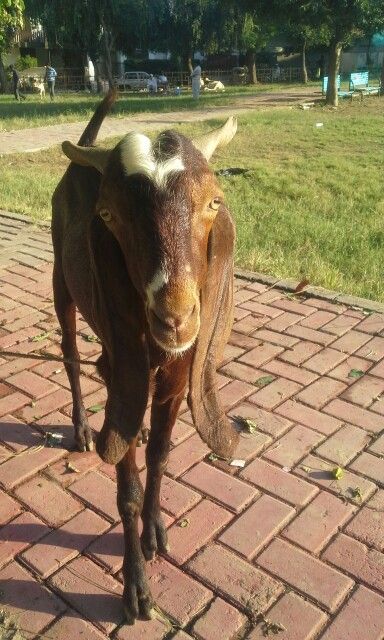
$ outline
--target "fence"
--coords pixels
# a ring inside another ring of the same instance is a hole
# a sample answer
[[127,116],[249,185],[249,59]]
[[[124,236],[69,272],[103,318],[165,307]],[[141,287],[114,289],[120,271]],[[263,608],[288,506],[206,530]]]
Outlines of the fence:
[[[280,83],[278,82],[291,83],[300,82],[302,78],[302,69],[290,67],[259,67],[257,70],[257,80],[261,83]],[[56,86],[58,90],[67,91],[82,91],[90,88],[89,82],[86,78],[82,69],[63,69],[57,68]],[[241,74],[238,70],[234,71],[230,69],[203,69],[202,76],[203,78],[207,77],[211,80],[219,80],[226,85],[238,85],[247,84],[248,80],[247,74]],[[174,86],[191,87],[190,71],[169,71],[167,76],[170,86]],[[42,73],[42,78],[44,77],[44,73]]]
[[[275,83],[282,82],[286,83],[297,82],[301,82],[302,78],[302,69],[290,67],[259,67],[257,70],[257,80],[261,83]],[[246,74],[241,77],[238,72],[236,74],[231,70],[204,70],[202,72],[202,77],[207,77],[212,80],[219,80],[226,85],[236,85],[247,84],[249,78]],[[171,85],[187,86],[191,85],[190,72],[168,72],[167,76]]]

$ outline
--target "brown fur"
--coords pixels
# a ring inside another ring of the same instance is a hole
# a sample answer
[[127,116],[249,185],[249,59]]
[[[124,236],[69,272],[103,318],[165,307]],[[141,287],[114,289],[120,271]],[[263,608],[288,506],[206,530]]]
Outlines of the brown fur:
[[[222,194],[204,157],[189,140],[172,131],[159,136],[156,146],[158,160],[180,154],[186,170],[170,175],[166,189],[159,189],[143,175],[125,176],[117,147],[111,152],[103,176],[92,166],[70,165],[53,196],[52,232],[55,256],[54,273],[55,306],[62,329],[62,347],[66,358],[78,359],[75,335],[75,310],[76,306],[102,342],[102,353],[98,367],[108,391],[104,425],[97,439],[97,450],[103,460],[117,465],[118,505],[124,526],[126,551],[123,570],[125,580],[124,603],[128,620],[151,617],[152,601],[144,572],[143,557],[151,559],[157,550],[167,551],[166,532],[160,516],[159,496],[161,479],[167,460],[172,429],[189,380],[189,403],[196,428],[204,441],[220,456],[228,457],[233,453],[239,437],[225,416],[217,397],[215,375],[232,321],[234,226],[223,203],[216,212],[209,204],[214,198],[222,200]],[[78,363],[66,364],[73,397],[73,418],[77,443],[82,450],[92,448],[92,439],[80,393]],[[147,405],[152,380],[154,385],[151,413],[151,429],[146,454],[148,471],[146,491],[143,497],[135,462],[135,447]],[[80,139],[80,147],[93,144],[102,121],[116,98],[112,91],[99,106]],[[154,290],[152,304],[148,302],[147,290],[160,266],[165,264],[168,279],[159,290]],[[179,354],[172,354],[172,346],[194,339],[197,326],[198,334],[192,347]],[[143,519],[142,552],[138,544],[137,521],[141,513]],[[106,223],[100,216],[106,210],[111,216]],[[159,338],[170,347],[164,351],[159,345]]]

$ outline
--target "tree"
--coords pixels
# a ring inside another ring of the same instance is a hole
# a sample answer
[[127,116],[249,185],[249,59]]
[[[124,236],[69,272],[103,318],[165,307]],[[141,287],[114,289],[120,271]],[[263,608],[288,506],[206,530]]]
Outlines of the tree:
[[328,82],[326,98],[326,103],[337,107],[338,99],[337,78],[339,74],[342,49],[356,38],[372,32],[372,28],[377,28],[384,23],[384,0],[302,0],[295,3],[306,16],[309,24],[316,28],[320,28],[328,44]]
[[70,3],[59,0],[25,0],[27,13],[30,18],[41,23],[50,47],[75,48],[81,51],[84,57],[89,53],[95,61],[96,80],[100,74],[100,65],[97,60],[102,55],[104,62],[104,70],[111,87],[113,83],[113,54],[116,48],[124,51],[131,50],[139,43],[139,39],[147,22],[147,4],[146,0],[88,0],[74,0]]
[[256,53],[266,47],[274,32],[274,28],[272,23],[263,19],[255,13],[244,12],[241,28],[239,35],[239,47],[245,49],[246,53],[246,59],[249,72],[249,84],[257,84],[256,57]]
[[[384,28],[384,0],[257,0],[258,6],[286,28],[291,31],[291,35],[298,36],[302,42],[303,75],[305,79],[304,60],[306,44],[326,44],[328,48],[328,82],[326,100],[327,104],[338,106],[337,77],[339,73],[342,49],[353,42],[353,40]],[[252,4],[256,4],[256,0],[242,0]],[[279,19],[279,15],[284,16],[283,20]]]
[[23,24],[23,18],[24,4],[23,0],[0,0],[0,89],[1,93],[5,93],[7,86],[7,81],[3,59],[3,55],[9,50],[14,36],[18,28],[21,28]]
[[[253,84],[257,83],[256,58],[257,52],[265,48],[276,32],[274,16],[269,7],[269,0],[216,0],[216,11],[212,14],[213,18],[210,22],[211,35],[216,34],[216,40],[210,40],[216,44],[216,50],[231,49],[235,48],[245,51],[249,75],[249,82]],[[203,32],[206,43],[208,33],[206,28]],[[216,23],[216,32],[214,27]]]
[[212,45],[215,28],[212,18],[217,10],[219,0],[153,0],[148,3],[148,36],[147,43],[150,48],[157,50],[170,51],[173,58],[180,60],[181,64],[186,65],[191,69],[193,52],[201,48],[207,51]]

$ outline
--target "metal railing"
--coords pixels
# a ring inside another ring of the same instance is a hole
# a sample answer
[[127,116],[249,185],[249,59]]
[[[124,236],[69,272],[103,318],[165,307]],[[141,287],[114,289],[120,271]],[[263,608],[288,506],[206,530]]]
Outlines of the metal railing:
[[[287,67],[275,68],[277,67],[259,67],[257,70],[257,81],[261,83],[296,83],[302,81],[302,72],[301,68]],[[90,90],[90,84],[81,68],[56,68],[57,73],[56,84],[56,89],[64,91],[77,91]],[[232,85],[243,85],[248,83],[248,76],[245,74],[235,73],[231,70],[215,69],[202,69],[202,79],[207,77],[211,80],[220,80],[225,86]],[[191,79],[189,71],[170,71],[166,73],[169,84],[172,88],[178,86],[186,88],[191,86]],[[105,79],[102,82],[105,89],[107,84]],[[42,73],[41,80],[44,77],[44,73]]]

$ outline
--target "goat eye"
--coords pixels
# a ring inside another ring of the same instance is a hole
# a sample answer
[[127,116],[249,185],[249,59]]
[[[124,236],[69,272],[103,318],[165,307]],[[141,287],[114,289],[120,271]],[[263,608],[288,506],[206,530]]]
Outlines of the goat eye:
[[218,210],[221,204],[221,199],[219,198],[215,198],[210,202],[209,206],[211,210],[212,209],[216,211]]
[[106,209],[101,209],[99,212],[100,217],[106,222],[110,222],[112,218],[112,215],[110,211]]

